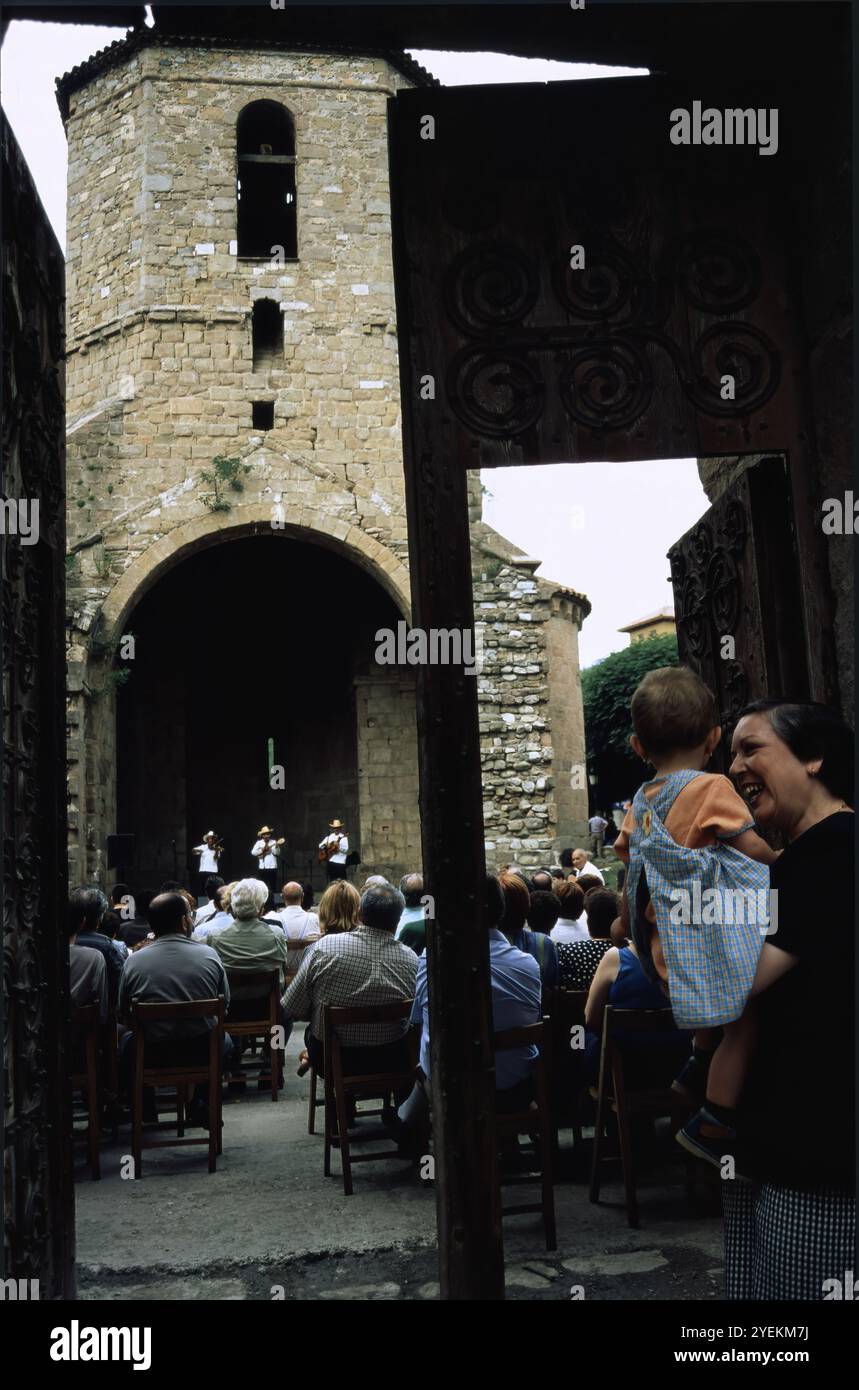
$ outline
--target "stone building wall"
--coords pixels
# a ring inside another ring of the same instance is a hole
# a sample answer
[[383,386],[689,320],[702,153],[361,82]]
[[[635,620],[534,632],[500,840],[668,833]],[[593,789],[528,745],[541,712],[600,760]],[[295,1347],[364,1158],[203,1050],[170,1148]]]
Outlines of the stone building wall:
[[[386,100],[411,80],[382,57],[158,44],[123,45],[61,82],[69,150],[68,265],[69,561],[69,774],[72,874],[104,879],[103,840],[115,821],[113,692],[108,684],[98,698],[117,639],[137,599],[168,567],[196,548],[272,527],[340,550],[375,575],[407,615],[408,565],[389,203]],[[519,617],[493,632],[492,648],[522,699],[505,698],[503,712],[534,719],[517,730],[510,769],[523,785],[499,796],[498,750],[510,733],[500,712],[486,717],[487,754],[493,765],[492,804],[545,853],[557,827],[546,689],[547,659],[530,655]],[[236,253],[236,121],[242,109],[257,99],[284,103],[295,124],[298,259],[240,259]],[[414,865],[417,819],[413,719],[392,735],[400,791],[392,798],[380,742],[364,737],[359,722],[362,821],[370,814],[373,833],[360,835],[378,863]],[[251,315],[257,299],[272,299],[283,318],[283,358],[254,370]],[[226,514],[211,511],[212,489],[200,476],[218,455],[238,458],[247,470]],[[252,401],[273,401],[274,428],[263,432],[252,426]],[[501,598],[530,610],[540,584]],[[395,697],[358,688],[358,703]]]
[[516,862],[528,867],[556,861],[558,851],[580,840],[587,827],[588,805],[586,782],[572,770],[585,767],[584,729],[577,647],[578,630],[588,606],[583,598],[533,575],[540,561],[512,553],[512,547],[488,527],[472,521],[474,608],[482,649],[482,668],[477,676],[480,725],[483,754],[484,817],[487,865]]
[[420,870],[422,861],[418,798],[419,782],[414,679],[395,671],[388,675],[370,674],[356,678],[356,720],[357,736],[361,873],[381,873],[396,883],[407,872]]

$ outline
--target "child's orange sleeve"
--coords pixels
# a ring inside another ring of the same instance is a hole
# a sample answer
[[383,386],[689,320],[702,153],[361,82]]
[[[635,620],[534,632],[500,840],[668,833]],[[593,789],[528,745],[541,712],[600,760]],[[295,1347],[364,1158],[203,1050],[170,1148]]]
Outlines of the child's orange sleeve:
[[754,819],[749,808],[727,776],[714,774],[708,776],[701,800],[695,810],[693,825],[687,843],[693,846],[700,841],[714,837],[718,839],[732,839],[754,825]]

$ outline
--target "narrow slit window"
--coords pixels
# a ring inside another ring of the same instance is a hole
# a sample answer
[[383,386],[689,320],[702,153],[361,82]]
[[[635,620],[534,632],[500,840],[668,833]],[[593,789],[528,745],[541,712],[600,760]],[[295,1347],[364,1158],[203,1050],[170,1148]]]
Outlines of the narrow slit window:
[[254,302],[252,320],[253,368],[255,372],[267,371],[276,366],[283,360],[283,318],[277,302],[269,299],[261,299]]
[[254,429],[265,430],[271,430],[274,426],[274,401],[257,401],[252,403],[252,425]]
[[294,125],[289,111],[277,102],[263,100],[249,104],[239,115],[237,125],[237,252],[239,257],[297,259],[296,169]]

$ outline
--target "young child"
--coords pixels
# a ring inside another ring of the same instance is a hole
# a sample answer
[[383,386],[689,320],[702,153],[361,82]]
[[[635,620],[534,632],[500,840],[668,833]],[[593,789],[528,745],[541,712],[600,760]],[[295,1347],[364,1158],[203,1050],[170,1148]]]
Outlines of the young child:
[[[694,1030],[692,1057],[674,1087],[703,1106],[676,1137],[688,1151],[718,1165],[735,1139],[734,1117],[754,1039],[754,1014],[746,1006],[763,942],[767,916],[754,909],[735,912],[724,889],[737,888],[742,904],[768,902],[769,866],[778,856],[755,831],[748,807],[727,777],[703,772],[722,736],[714,696],[696,674],[683,666],[651,670],[636,688],[631,705],[634,752],[654,767],[657,776],[639,789],[615,843],[615,850],[629,867],[623,899],[623,922],[635,943],[645,970],[666,983],[677,1026]],[[710,911],[692,908],[705,900]]]

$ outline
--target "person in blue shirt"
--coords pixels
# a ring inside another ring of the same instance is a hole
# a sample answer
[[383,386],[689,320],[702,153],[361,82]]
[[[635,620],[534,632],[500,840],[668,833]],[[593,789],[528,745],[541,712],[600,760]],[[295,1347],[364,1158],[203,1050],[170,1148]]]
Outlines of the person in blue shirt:
[[531,931],[526,924],[531,904],[527,880],[517,870],[506,870],[497,875],[505,898],[505,909],[499,928],[514,947],[532,956],[537,961],[543,984],[549,987],[557,986],[559,979],[559,968],[555,944],[544,933]]
[[[539,966],[533,956],[516,948],[499,928],[505,909],[505,897],[498,877],[486,875],[486,900],[489,929],[489,956],[493,1027],[498,1032],[539,1022],[541,1017],[541,982]],[[413,1153],[423,1152],[429,1121],[430,1038],[429,1033],[429,998],[426,954],[419,959],[411,1021],[421,1026],[420,1069],[423,1075],[397,1113],[386,1116],[389,1126],[403,1142],[405,1133],[414,1139]],[[533,1066],[538,1051],[532,1045],[503,1051],[496,1054],[496,1105],[499,1113],[510,1113],[529,1104],[534,1095]]]

